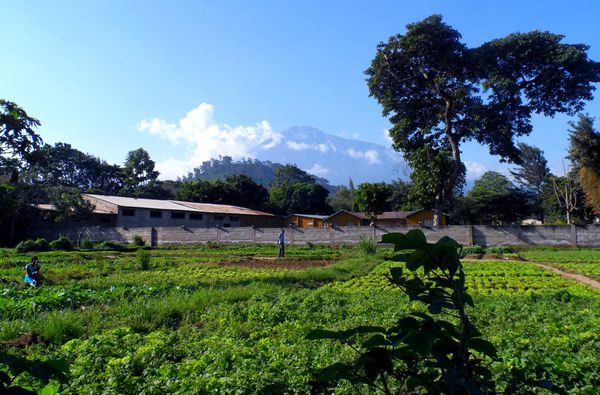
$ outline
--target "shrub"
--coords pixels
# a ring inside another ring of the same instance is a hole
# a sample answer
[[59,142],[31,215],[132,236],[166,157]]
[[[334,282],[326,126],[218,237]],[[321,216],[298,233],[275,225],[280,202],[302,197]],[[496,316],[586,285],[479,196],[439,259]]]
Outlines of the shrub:
[[50,249],[54,251],[65,250],[73,250],[73,244],[71,240],[67,237],[65,236],[60,236],[59,238],[49,243]]
[[88,239],[82,239],[79,244],[79,247],[82,249],[90,250],[94,248],[95,243],[92,241]]
[[474,246],[464,246],[461,253],[463,257],[467,255],[474,255],[483,254],[485,253],[485,249],[481,246],[477,245],[472,245]]
[[19,242],[16,247],[16,252],[19,253],[23,253],[31,251],[35,251],[35,242],[32,240],[24,240],[20,242]]
[[142,247],[145,246],[145,242],[143,238],[141,236],[137,235],[136,234],[133,238],[132,243],[133,244],[136,246]]
[[149,269],[150,265],[150,256],[149,252],[143,249],[139,249],[137,255],[137,259],[139,267],[139,269],[145,271]]
[[486,253],[491,254],[495,254],[500,255],[514,252],[512,248],[508,246],[498,245],[494,246],[490,246],[486,248]]
[[22,241],[16,245],[16,253],[24,253],[32,251],[48,251],[50,248],[49,244],[47,240],[43,238],[39,238],[36,240],[30,240],[32,239]]
[[372,239],[365,237],[361,236],[359,242],[359,247],[361,251],[365,254],[370,255],[372,255],[376,253],[376,247]]
[[111,241],[103,241],[95,245],[95,249],[100,250],[101,250],[122,251],[126,249],[125,246],[119,243]]

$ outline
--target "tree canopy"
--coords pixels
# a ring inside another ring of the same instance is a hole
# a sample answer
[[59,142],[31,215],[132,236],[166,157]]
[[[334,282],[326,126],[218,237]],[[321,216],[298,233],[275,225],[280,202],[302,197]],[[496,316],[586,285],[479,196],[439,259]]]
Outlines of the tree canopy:
[[[390,130],[394,148],[403,152],[413,168],[423,165],[413,157],[425,146],[435,155],[448,152],[451,159],[445,176],[436,180],[452,186],[459,183],[464,172],[459,146],[465,141],[474,140],[488,147],[491,154],[498,155],[504,160],[520,163],[519,152],[513,138],[526,135],[532,131],[531,115],[539,113],[550,117],[559,112],[573,115],[582,109],[586,100],[592,100],[593,84],[600,81],[600,64],[587,58],[587,45],[562,43],[563,36],[545,32],[517,33],[485,43],[478,48],[470,48],[460,41],[460,33],[442,21],[442,16],[434,15],[419,22],[408,25],[405,35],[399,34],[378,45],[376,55],[366,73],[370,93],[382,106],[384,116],[388,117],[393,126]],[[437,211],[441,208],[448,194],[437,193],[435,197]]]
[[578,174],[580,184],[586,196],[586,201],[593,208],[596,213],[600,213],[600,133],[594,129],[593,122],[593,118],[588,115],[580,115],[577,123],[571,123],[569,156]]

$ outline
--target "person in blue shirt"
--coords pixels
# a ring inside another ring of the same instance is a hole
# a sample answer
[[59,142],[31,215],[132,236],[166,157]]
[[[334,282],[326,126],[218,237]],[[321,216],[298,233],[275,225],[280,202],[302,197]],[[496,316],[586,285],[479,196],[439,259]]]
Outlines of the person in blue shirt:
[[27,264],[25,268],[26,272],[24,281],[25,283],[35,287],[37,287],[40,285],[41,275],[41,270],[38,258],[34,256],[31,261],[31,263]]
[[285,254],[285,230],[283,229],[281,229],[281,231],[279,235],[277,244],[279,245],[279,258],[283,258]]

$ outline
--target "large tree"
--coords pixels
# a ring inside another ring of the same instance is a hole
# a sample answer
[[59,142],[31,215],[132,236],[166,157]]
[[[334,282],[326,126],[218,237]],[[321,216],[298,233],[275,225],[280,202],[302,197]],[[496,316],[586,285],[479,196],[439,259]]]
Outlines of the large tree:
[[269,192],[269,200],[270,210],[280,214],[290,214],[294,213],[313,214],[327,214],[332,212],[332,208],[326,202],[329,192],[323,186],[316,183],[315,177],[300,169],[294,165],[284,165],[275,170],[275,179],[272,183]]
[[26,182],[38,185],[73,187],[85,192],[99,192],[111,195],[116,194],[122,187],[123,181],[121,168],[117,165],[111,165],[98,158],[80,151],[65,143],[57,143],[53,146],[47,144],[38,150],[40,159],[33,165],[29,167],[23,176]]
[[131,195],[139,197],[154,197],[160,189],[157,179],[160,173],[155,170],[155,163],[150,157],[149,153],[141,147],[128,153],[123,168],[124,188],[119,192],[123,195]]
[[[473,140],[488,146],[491,154],[498,155],[503,159],[519,163],[519,152],[514,143],[514,137],[531,133],[531,116],[537,112],[550,117],[558,112],[573,114],[583,109],[585,100],[592,100],[593,83],[600,81],[600,64],[587,58],[587,45],[562,43],[563,36],[539,31],[512,34],[504,38],[490,41],[476,48],[469,48],[462,42],[460,33],[442,21],[442,16],[435,15],[407,26],[406,34],[394,36],[378,45],[376,55],[366,73],[370,94],[383,106],[383,114],[394,124],[390,131],[394,148],[403,152],[411,165],[415,165],[412,156],[425,146],[436,154],[446,150],[450,153],[451,165],[447,167],[447,175],[437,181],[453,185],[460,182],[464,169],[461,159],[460,145],[466,141]],[[438,193],[435,197],[438,214],[448,194]],[[452,186],[438,189],[453,190]]]
[[547,161],[544,156],[543,152],[539,148],[522,143],[518,143],[520,163],[512,170],[509,171],[517,183],[523,188],[539,196],[543,190],[546,182],[551,173],[547,165]]
[[392,195],[392,190],[389,185],[383,182],[377,183],[363,183],[358,186],[355,195],[355,202],[359,210],[366,213],[374,223],[377,217],[377,216],[390,209],[391,205],[390,199]]
[[593,122],[593,118],[588,115],[580,115],[577,123],[571,123],[569,157],[573,163],[579,179],[579,182],[585,193],[587,203],[592,207],[596,213],[600,213],[600,133],[594,129]]
[[456,209],[453,214],[455,223],[500,225],[514,223],[528,216],[531,212],[532,208],[530,204],[530,194],[526,191],[516,188],[507,177],[497,172],[490,171],[483,174],[481,178],[475,181],[473,187],[465,197],[459,199]]

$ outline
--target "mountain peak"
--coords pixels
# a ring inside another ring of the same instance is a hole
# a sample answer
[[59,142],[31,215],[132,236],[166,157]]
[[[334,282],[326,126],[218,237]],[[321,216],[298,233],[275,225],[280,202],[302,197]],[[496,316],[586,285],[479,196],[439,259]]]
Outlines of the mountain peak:
[[279,133],[280,138],[263,141],[252,149],[253,156],[261,160],[267,160],[277,163],[287,163],[294,164],[312,174],[329,180],[333,184],[346,184],[350,177],[358,183],[367,182],[391,181],[403,177],[402,170],[406,167],[401,155],[389,148],[378,144],[345,138],[331,135],[311,126],[296,125],[285,129]]

